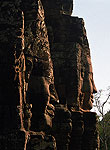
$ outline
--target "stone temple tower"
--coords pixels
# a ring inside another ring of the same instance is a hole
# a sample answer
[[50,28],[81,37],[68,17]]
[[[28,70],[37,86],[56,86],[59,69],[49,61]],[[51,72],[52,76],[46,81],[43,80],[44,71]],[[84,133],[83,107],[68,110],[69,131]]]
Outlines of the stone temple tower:
[[93,77],[92,65],[91,61],[90,50],[83,19],[77,17],[71,16],[73,8],[73,0],[5,0],[1,0],[0,4],[0,73],[1,77],[0,84],[0,149],[7,150],[94,150],[99,149],[99,144],[97,128],[97,120],[96,113],[90,112],[93,102],[93,93],[97,92],[94,82]]

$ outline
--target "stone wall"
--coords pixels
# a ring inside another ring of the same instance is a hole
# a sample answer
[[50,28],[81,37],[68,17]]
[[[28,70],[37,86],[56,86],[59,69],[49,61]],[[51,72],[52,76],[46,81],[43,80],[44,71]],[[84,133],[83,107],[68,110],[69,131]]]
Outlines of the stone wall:
[[[1,75],[0,88],[1,103],[0,104],[0,118],[1,122],[0,135],[0,149],[26,150],[31,145],[31,149],[35,149],[37,140],[43,143],[45,143],[43,147],[41,143],[39,146],[45,149],[49,147],[52,149],[55,149],[55,139],[50,135],[48,136],[46,132],[49,132],[52,126],[52,119],[54,115],[54,106],[49,103],[51,97],[51,101],[56,104],[58,100],[54,86],[53,67],[51,59],[48,38],[47,31],[44,20],[44,13],[42,5],[40,0],[36,1],[11,1],[6,1],[1,1],[0,4],[1,5],[0,12],[1,25],[0,39],[0,71]],[[33,146],[32,141],[36,141]],[[30,143],[26,142],[30,139]],[[30,138],[32,137],[32,140]]]
[[[84,109],[89,109],[91,108],[85,108],[90,106],[85,106],[85,98],[83,97],[86,92],[89,98],[91,95],[97,91],[94,83],[93,76],[93,75],[90,52],[89,46],[84,25],[84,21],[82,18],[74,17],[71,16],[67,14],[64,14],[60,13],[59,15],[55,14],[50,15],[49,10],[45,4],[44,0],[43,2],[45,11],[46,18],[45,19],[47,26],[49,38],[51,54],[52,58],[54,71],[55,85],[57,92],[59,97],[60,103],[66,103],[69,105],[80,105],[78,106]],[[50,3],[48,3],[49,7]]]
[[[96,115],[95,113],[91,113],[90,110],[92,108],[93,98],[93,94],[97,92],[94,82],[93,77],[92,65],[91,61],[90,50],[83,19],[81,18],[71,16],[71,13],[62,13],[62,9],[58,10],[57,1],[52,11],[52,7],[49,9],[51,5],[49,2],[42,0],[45,12],[45,19],[47,27],[49,38],[50,46],[50,50],[53,63],[53,67],[55,83],[55,87],[59,98],[59,102],[68,108],[71,114],[70,118],[72,121],[72,130],[68,133],[69,137],[64,134],[65,138],[63,136],[63,142],[62,139],[56,138],[57,146],[58,150],[63,149],[76,150],[80,150],[85,149],[94,150],[99,148],[97,128],[96,126],[97,122]],[[62,125],[63,119],[63,114],[62,119],[60,118],[58,122]],[[64,3],[70,4],[68,1],[62,1],[63,5]],[[86,123],[89,117],[91,124]],[[69,9],[67,10],[71,10],[72,6],[68,5]],[[60,147],[58,143],[64,143]],[[57,136],[60,137],[60,131]],[[65,145],[65,140],[69,140],[67,141]],[[89,116],[86,118],[85,120],[85,116]],[[68,120],[68,125],[70,123]],[[48,4],[48,9],[47,7]],[[64,132],[65,134],[65,129]],[[87,141],[88,138],[88,143]]]
[[97,118],[95,113],[91,113],[93,95],[96,91],[96,89],[93,78],[92,66],[91,62],[90,51],[83,19],[71,16],[73,7],[73,0],[41,0],[16,0],[1,0],[0,3],[0,48],[0,73],[1,77],[0,84],[0,129],[0,149],[7,150],[75,150],[94,150],[99,149],[97,126]]

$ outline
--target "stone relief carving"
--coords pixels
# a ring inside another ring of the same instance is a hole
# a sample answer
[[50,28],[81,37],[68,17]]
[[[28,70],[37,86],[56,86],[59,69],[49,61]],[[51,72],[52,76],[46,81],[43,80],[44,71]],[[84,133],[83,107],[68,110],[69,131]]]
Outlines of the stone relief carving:
[[[22,149],[26,150],[45,149],[57,150],[67,149],[72,150],[73,147],[80,150],[85,148],[95,150],[98,142],[97,137],[96,123],[97,121],[95,113],[88,112],[92,107],[92,94],[96,92],[96,88],[93,79],[92,65],[91,63],[90,52],[83,19],[76,17],[71,17],[73,6],[73,0],[42,0],[43,7],[40,0],[31,0],[5,1],[1,0],[0,5],[1,5],[0,12],[1,25],[0,38],[0,68],[2,79],[0,82],[0,94],[1,98],[0,109],[0,118],[1,122],[0,127],[0,149],[10,149],[12,148],[17,150]],[[89,144],[92,137],[92,143],[90,146]],[[85,140],[87,136],[89,140]]]

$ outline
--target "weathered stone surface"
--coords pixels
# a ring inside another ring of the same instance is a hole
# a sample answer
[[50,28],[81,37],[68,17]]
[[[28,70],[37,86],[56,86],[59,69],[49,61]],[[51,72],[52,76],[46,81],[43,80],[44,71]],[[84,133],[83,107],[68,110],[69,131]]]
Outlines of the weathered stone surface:
[[54,116],[53,123],[52,134],[53,134],[56,140],[57,149],[59,150],[63,149],[61,150],[67,150],[69,146],[70,140],[70,134],[72,130],[72,126],[71,113],[67,108],[66,106],[59,104],[61,105],[56,105],[55,118]]
[[99,149],[99,142],[97,128],[97,118],[96,113],[90,112],[85,112],[84,115],[84,130],[83,137],[82,146],[82,150],[88,150],[88,149],[92,150]]
[[[92,94],[96,92],[96,88],[93,79],[92,65],[91,62],[90,51],[85,28],[83,19],[77,17],[73,17],[66,15],[54,15],[50,16],[47,12],[46,17],[46,21],[48,32],[49,37],[51,54],[53,63],[55,82],[55,86],[59,97],[60,103],[66,103],[70,108],[70,105],[78,111],[78,107],[81,107],[82,109],[89,110],[92,108]],[[44,6],[45,10],[47,9],[45,5]]]
[[7,134],[5,133],[0,134],[0,149],[3,150],[24,150],[25,138],[25,132],[22,131],[10,130],[10,133],[8,130]]
[[[27,97],[28,102],[32,104],[32,124],[31,129],[35,129],[39,128],[39,122],[42,116],[43,121],[48,120],[47,117],[49,115],[45,115],[47,107],[45,106],[49,105],[50,97],[50,92],[49,88],[50,84],[53,84],[53,68],[50,55],[49,48],[48,37],[46,28],[44,20],[44,12],[41,4],[39,0],[38,3],[38,13],[37,10],[33,8],[33,5],[37,6],[37,3],[32,4],[31,0],[29,5],[25,5],[28,3],[26,2],[24,2],[25,10],[24,9],[25,19],[25,47],[27,63],[28,70],[27,75],[28,84]],[[30,6],[32,6],[32,7],[30,10]]]
[[[70,138],[69,149],[72,150],[72,149],[79,150],[83,149],[83,132],[85,133],[86,128],[87,128],[84,123],[84,117],[83,113],[77,111],[79,110],[84,111],[88,111],[92,108],[93,98],[93,94],[97,91],[94,83],[90,52],[89,45],[87,38],[86,32],[83,19],[76,17],[72,17],[65,13],[61,13],[61,10],[59,14],[58,15],[58,10],[54,2],[55,8],[54,10],[52,6],[50,10],[47,6],[50,6],[49,1],[43,1],[44,8],[46,17],[45,19],[48,31],[50,46],[50,48],[53,64],[55,83],[56,90],[59,98],[59,102],[62,104],[67,105],[68,109],[71,111],[72,115],[71,117],[72,121],[72,130]],[[62,145],[60,146],[65,145],[64,147],[60,147],[59,149],[68,149],[65,144],[61,144]],[[60,137],[60,132],[57,131],[56,134],[57,137]],[[95,148],[95,144],[91,143],[92,147],[94,144],[94,150],[97,146]],[[62,143],[62,139],[59,139],[59,144],[60,142]],[[93,133],[95,134],[96,130],[94,128]],[[95,141],[97,138],[97,136],[94,136]],[[68,137],[66,136],[65,140],[68,140]],[[60,119],[57,121],[60,122]],[[95,115],[94,118],[95,120]],[[57,128],[57,123],[56,126]]]
[[72,137],[70,139],[69,150],[75,149],[73,150],[82,150],[82,137],[84,130],[83,114],[82,112],[81,112],[72,112],[72,118],[71,116],[72,120],[72,131],[70,136]]
[[19,115],[19,110],[15,107],[17,106],[11,106],[7,105],[3,106],[5,105],[0,105],[0,123],[1,121],[0,126],[0,134],[2,134],[3,132],[3,134],[11,131],[12,130],[16,130],[21,128],[21,123]]
[[0,114],[2,130],[7,132],[4,133],[7,135],[9,133],[6,133],[11,130],[16,130],[21,128],[21,122],[19,116],[18,118],[19,112],[16,107],[20,105],[19,96],[19,92],[18,87],[19,87],[18,83],[19,82],[14,80],[15,76],[15,56],[14,58],[15,51],[19,52],[20,53],[22,46],[22,40],[19,36],[22,34],[21,30],[23,25],[22,18],[22,12],[18,9],[21,5],[21,1],[16,2],[10,1],[6,0],[8,1],[1,1],[0,8],[0,22],[1,24],[0,29],[1,27],[0,34],[0,72],[1,76],[0,85],[0,105],[1,109],[0,110]]
[[72,14],[73,6],[73,0],[41,0],[43,4],[45,12],[45,15],[49,15],[50,16],[64,14],[71,15]]
[[[21,32],[20,28],[22,28],[22,16],[21,11],[20,11],[16,8],[20,7],[20,1],[16,2],[10,1],[6,0],[8,1],[1,1],[0,4],[1,8],[0,6],[0,73],[2,81],[1,79],[0,82],[0,93],[1,101],[0,105],[14,105],[19,104],[18,97],[16,97],[18,93],[17,93],[16,89],[16,85],[14,81],[14,74],[15,76],[14,69],[14,58],[15,46],[18,42],[20,44],[21,40],[20,42],[21,39],[18,38],[19,34],[21,34]],[[20,48],[20,45],[16,46]]]
[[73,6],[73,0],[42,0],[43,7],[40,0],[9,0],[1,0],[0,4],[0,71],[1,78],[0,83],[0,149],[9,150],[65,150],[94,150],[98,149],[98,137],[96,125],[97,123],[95,113],[88,112],[92,107],[92,94],[96,92],[95,83],[94,85],[90,51],[83,19],[76,17],[71,17]]
[[56,141],[54,137],[50,135],[44,135],[46,134],[42,132],[36,133],[38,132],[31,132],[30,135],[30,139],[28,143],[27,144],[27,150],[56,150]]
[[[2,149],[7,149],[4,147],[4,143],[6,143],[6,147],[10,150],[10,145],[12,142],[14,140],[12,147],[12,149],[26,150],[26,141],[25,137],[27,133],[30,128],[35,131],[43,130],[48,132],[48,128],[52,128],[52,119],[54,115],[54,106],[49,103],[51,96],[52,103],[57,103],[58,99],[55,89],[54,85],[53,68],[50,55],[49,45],[47,31],[44,20],[44,12],[40,0],[36,1],[28,1],[28,2],[24,0],[20,1],[4,1],[0,1],[1,6],[0,11],[1,26],[0,39],[1,39],[0,44],[0,69],[2,79],[0,82],[0,93],[1,99],[0,108],[1,106],[0,115],[2,131],[0,129],[1,137],[0,142],[2,142],[2,136],[4,138]],[[22,131],[24,140],[17,138],[15,140],[8,132],[15,134]],[[17,143],[22,140],[23,146],[21,146]],[[43,138],[42,141],[44,143],[45,140]],[[16,113],[17,108],[18,108],[18,112]],[[30,108],[32,103],[32,109]],[[19,116],[17,119],[17,114]],[[6,120],[8,122],[8,126],[7,124]],[[9,139],[9,143],[7,139]],[[51,86],[51,88],[48,87]]]

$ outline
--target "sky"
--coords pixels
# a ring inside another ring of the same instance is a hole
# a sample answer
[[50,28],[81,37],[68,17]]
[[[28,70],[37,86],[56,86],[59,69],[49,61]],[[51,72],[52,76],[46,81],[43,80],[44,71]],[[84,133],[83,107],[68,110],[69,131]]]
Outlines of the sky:
[[88,39],[91,52],[91,57],[93,69],[95,84],[97,88],[97,90],[104,89],[106,89],[109,85],[110,87],[110,66],[109,68],[110,62],[110,0],[72,0],[74,1],[73,16],[77,16],[84,19],[87,36]]

